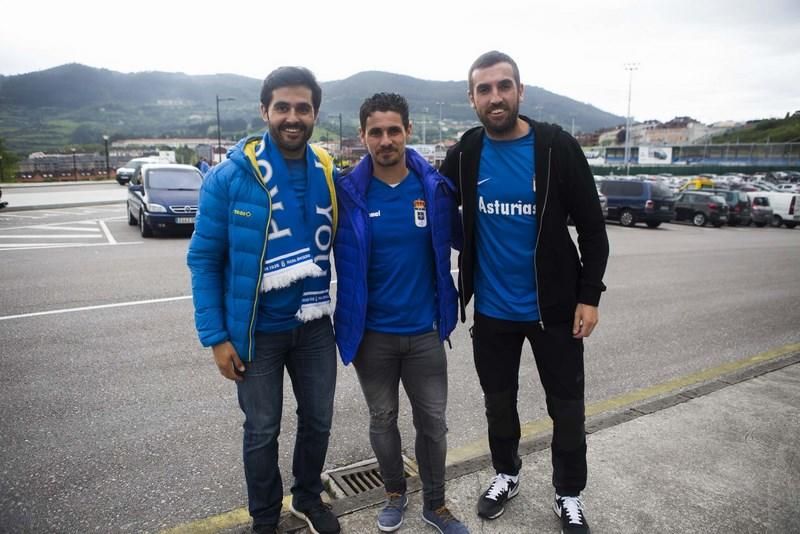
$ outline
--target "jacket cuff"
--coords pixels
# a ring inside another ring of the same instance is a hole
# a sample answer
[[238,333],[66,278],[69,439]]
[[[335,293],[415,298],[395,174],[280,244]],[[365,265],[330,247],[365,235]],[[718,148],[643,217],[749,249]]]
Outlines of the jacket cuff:
[[578,297],[578,302],[584,304],[590,305],[596,307],[599,305],[600,298],[602,292],[605,288],[594,286],[582,285]]
[[229,340],[228,332],[221,332],[215,335],[209,335],[201,337],[200,340],[201,344],[205,347],[211,347]]

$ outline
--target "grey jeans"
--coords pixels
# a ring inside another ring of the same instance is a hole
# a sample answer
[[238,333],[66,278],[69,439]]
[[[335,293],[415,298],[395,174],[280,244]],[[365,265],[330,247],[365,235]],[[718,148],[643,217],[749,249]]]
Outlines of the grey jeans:
[[401,439],[397,424],[400,380],[410,401],[416,433],[415,452],[423,488],[424,505],[429,509],[436,509],[444,504],[446,445],[447,362],[444,347],[436,332],[413,336],[397,335],[366,331],[354,362],[358,378],[370,412],[370,442],[378,461],[387,492],[406,493],[406,483],[401,453]]

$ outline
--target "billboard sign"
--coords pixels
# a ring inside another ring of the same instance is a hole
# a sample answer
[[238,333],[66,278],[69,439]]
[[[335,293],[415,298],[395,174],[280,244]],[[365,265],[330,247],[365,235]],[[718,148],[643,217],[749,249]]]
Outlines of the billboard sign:
[[640,146],[638,153],[638,163],[642,165],[647,165],[672,164],[672,147],[660,147]]

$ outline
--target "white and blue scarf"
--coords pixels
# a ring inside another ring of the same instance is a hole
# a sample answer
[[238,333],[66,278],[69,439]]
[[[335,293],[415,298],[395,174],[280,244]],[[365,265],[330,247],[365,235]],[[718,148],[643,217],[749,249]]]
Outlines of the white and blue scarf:
[[271,202],[271,215],[269,224],[267,254],[263,265],[262,291],[266,292],[288,286],[302,279],[303,291],[301,305],[296,314],[298,320],[305,322],[332,314],[333,310],[329,293],[331,273],[329,254],[333,238],[334,226],[334,203],[323,165],[313,150],[308,146],[305,152],[307,180],[308,185],[305,197],[305,221],[301,217],[297,198],[290,182],[287,166],[279,149],[266,132],[261,141],[255,148],[254,158],[259,176],[267,187]]

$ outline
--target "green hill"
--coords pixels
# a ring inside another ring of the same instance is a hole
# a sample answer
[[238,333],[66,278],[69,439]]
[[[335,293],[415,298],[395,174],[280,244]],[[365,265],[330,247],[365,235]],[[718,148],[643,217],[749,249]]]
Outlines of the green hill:
[[754,121],[750,121],[743,126],[729,131],[713,138],[712,143],[754,143],[777,142],[800,142],[800,112],[795,112],[794,115],[781,119],[770,119]]
[[[230,139],[264,127],[257,108],[261,80],[230,74],[192,76],[180,73],[144,72],[127,74],[75,64],[68,64],[46,70],[13,76],[0,76],[0,136],[9,150],[21,155],[36,151],[55,151],[78,145],[99,145],[105,133],[115,139],[139,137],[216,136],[216,96],[235,99],[220,104],[223,131]],[[404,95],[410,103],[413,119],[419,124],[425,114],[429,132],[436,127],[440,111],[452,134],[476,121],[474,111],[468,106],[466,81],[429,81],[392,73],[370,71],[359,73],[342,80],[322,82],[323,100],[319,121],[321,127],[338,130],[338,115],[342,113],[345,135],[353,135],[357,126],[359,107],[363,98],[379,91],[393,91]],[[527,86],[521,112],[534,118],[557,123],[569,129],[574,118],[576,131],[590,131],[623,123],[625,119],[534,86]]]

